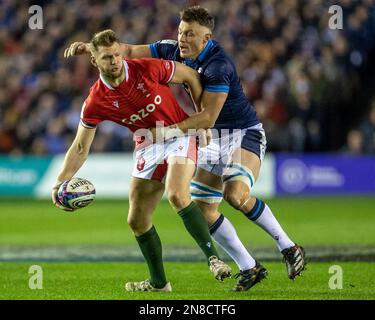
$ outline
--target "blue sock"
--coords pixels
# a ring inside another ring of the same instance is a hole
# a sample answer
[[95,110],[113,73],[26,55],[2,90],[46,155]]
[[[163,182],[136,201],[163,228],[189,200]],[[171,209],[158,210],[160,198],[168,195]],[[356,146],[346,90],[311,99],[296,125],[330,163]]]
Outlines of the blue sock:
[[245,215],[247,218],[253,221],[257,220],[263,211],[265,206],[265,203],[261,200],[257,198],[256,197],[256,201],[254,207],[247,213]]

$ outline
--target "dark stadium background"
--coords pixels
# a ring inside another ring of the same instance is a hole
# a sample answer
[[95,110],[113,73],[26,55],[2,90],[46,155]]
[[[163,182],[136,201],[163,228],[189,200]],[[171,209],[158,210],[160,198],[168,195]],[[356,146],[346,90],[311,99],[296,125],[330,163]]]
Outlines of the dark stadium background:
[[[73,41],[88,41],[94,32],[110,27],[115,30],[122,41],[134,44],[150,43],[160,39],[173,39],[177,38],[178,13],[184,6],[200,3],[211,11],[216,20],[214,38],[221,42],[227,51],[235,60],[245,91],[254,104],[267,132],[269,151],[375,153],[374,138],[375,116],[369,117],[370,109],[375,109],[374,94],[375,51],[375,11],[371,1],[244,1],[147,1],[13,1],[5,0],[0,3],[0,153],[13,155],[26,154],[41,155],[62,153],[67,149],[77,126],[80,108],[90,86],[96,80],[96,70],[90,66],[87,58],[63,59],[63,49]],[[132,151],[132,144],[129,132],[114,125],[108,125],[100,130],[93,146],[95,152]],[[32,30],[28,28],[29,6],[39,3],[43,8],[44,30]],[[344,17],[344,30],[329,30],[328,20],[332,15],[328,13],[329,5],[342,5]]]

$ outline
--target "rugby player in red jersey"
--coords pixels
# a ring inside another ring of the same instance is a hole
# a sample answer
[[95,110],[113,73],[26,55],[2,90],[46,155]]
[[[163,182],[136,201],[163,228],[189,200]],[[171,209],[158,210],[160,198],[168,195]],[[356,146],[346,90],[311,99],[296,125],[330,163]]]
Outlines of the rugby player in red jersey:
[[166,278],[163,266],[161,242],[152,221],[152,215],[165,190],[171,204],[181,217],[186,228],[205,254],[211,271],[217,279],[221,280],[230,275],[231,269],[220,259],[212,242],[207,224],[197,204],[190,199],[190,183],[195,171],[197,149],[195,136],[168,136],[168,130],[164,130],[164,141],[153,143],[152,133],[146,129],[154,127],[161,120],[166,128],[185,120],[188,116],[179,105],[167,83],[184,83],[189,86],[194,100],[198,105],[202,91],[198,74],[194,70],[175,61],[154,59],[123,60],[118,39],[112,30],[106,30],[96,34],[90,42],[91,62],[100,72],[99,78],[90,89],[90,93],[83,105],[80,124],[75,138],[65,157],[64,163],[52,192],[52,198],[55,205],[61,209],[70,210],[59,203],[56,196],[60,183],[73,177],[86,160],[94,137],[97,125],[104,120],[109,120],[129,128],[138,138],[142,136],[145,140],[136,142],[136,161],[133,171],[130,185],[128,222],[134,234],[149,268],[150,280],[126,283],[126,291],[171,291],[171,286]]

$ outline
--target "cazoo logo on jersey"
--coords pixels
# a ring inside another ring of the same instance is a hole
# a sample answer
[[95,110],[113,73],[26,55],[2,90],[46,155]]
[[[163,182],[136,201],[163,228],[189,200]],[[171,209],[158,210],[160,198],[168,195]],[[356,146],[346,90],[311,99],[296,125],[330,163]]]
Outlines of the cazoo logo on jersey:
[[133,114],[128,118],[126,118],[122,119],[122,122],[128,124],[133,124],[137,121],[141,120],[149,116],[149,114],[153,112],[156,108],[156,105],[160,105],[162,101],[162,99],[160,95],[156,95],[154,99],[154,103],[151,103],[149,104],[145,107],[139,110],[138,111],[137,113]]

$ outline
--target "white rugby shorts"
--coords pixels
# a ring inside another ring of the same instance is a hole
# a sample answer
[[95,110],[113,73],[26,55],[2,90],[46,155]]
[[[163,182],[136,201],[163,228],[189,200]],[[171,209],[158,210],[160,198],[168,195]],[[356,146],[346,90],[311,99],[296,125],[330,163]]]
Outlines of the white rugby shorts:
[[266,139],[264,130],[261,123],[245,129],[236,130],[232,133],[226,133],[226,130],[221,131],[219,137],[214,135],[210,144],[203,148],[199,148],[198,155],[198,161],[197,166],[217,176],[222,176],[224,170],[230,160],[232,154],[235,149],[240,148],[253,152],[263,161],[266,148]]
[[143,148],[139,148],[135,150],[134,155],[135,160],[132,175],[134,177],[150,180],[156,180],[164,183],[168,165],[169,158],[174,157],[182,157],[191,159],[195,164],[197,160],[197,140],[195,136],[184,136],[182,137],[176,137],[168,140],[163,143],[157,143],[149,145]]

